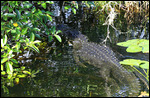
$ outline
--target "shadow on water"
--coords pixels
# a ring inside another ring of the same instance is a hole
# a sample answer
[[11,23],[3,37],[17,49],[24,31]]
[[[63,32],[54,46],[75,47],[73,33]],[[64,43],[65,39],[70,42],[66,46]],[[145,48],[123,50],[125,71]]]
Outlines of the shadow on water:
[[[98,72],[98,69],[93,66],[88,65],[90,66],[87,68],[83,68],[77,65],[73,57],[72,46],[65,46],[65,48],[57,47],[56,48],[55,54],[49,53],[43,53],[44,57],[49,59],[42,60],[38,60],[32,59],[32,64],[28,67],[34,70],[39,69],[39,73],[37,74],[35,78],[29,79],[30,78],[20,80],[21,82],[13,87],[9,87],[10,94],[8,95],[4,94],[1,92],[2,96],[13,97],[27,97],[31,96],[38,97],[59,97],[57,96],[64,97],[70,97],[68,96],[75,97],[98,97],[96,96],[101,97],[107,96],[106,88],[104,86],[105,82],[101,77]],[[95,21],[92,16],[92,14],[90,14],[86,21],[83,19],[79,21],[77,20],[82,16],[77,16],[70,18],[65,18],[63,22],[59,21],[63,23],[68,23],[68,25],[74,27],[72,28],[80,30],[83,34],[87,35],[90,40],[94,42],[99,43],[103,41],[106,35],[104,32],[106,32],[107,27],[103,25],[98,21]],[[130,54],[126,53],[125,49],[118,47],[113,44],[108,42],[107,44],[115,51],[117,51],[119,54],[126,55],[127,58],[138,58],[142,59],[147,60],[149,59],[149,55],[142,54]],[[127,92],[119,94],[118,89],[112,86],[111,90],[113,94],[113,96],[129,96],[125,93]],[[111,36],[113,43],[120,42],[121,39],[121,42],[123,37],[125,40],[126,35],[123,35],[117,39],[113,38],[115,31],[111,31],[114,32]],[[57,5],[56,10],[60,10],[60,9]],[[65,17],[71,17],[71,15],[67,14],[69,15]],[[68,20],[70,20],[70,19],[74,20],[73,22]],[[96,32],[97,33],[92,33],[92,32]]]

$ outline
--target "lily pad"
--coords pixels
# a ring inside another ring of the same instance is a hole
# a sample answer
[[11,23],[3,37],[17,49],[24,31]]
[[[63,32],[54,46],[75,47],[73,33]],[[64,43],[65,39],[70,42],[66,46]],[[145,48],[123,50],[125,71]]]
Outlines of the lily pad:
[[149,45],[144,45],[142,51],[144,53],[149,53]]
[[140,66],[139,65],[141,62],[141,60],[131,59],[126,59],[122,61],[120,61],[120,64],[127,65],[129,65],[134,66],[132,65],[136,66]]
[[140,41],[139,46],[148,45],[149,45],[149,40],[144,39],[140,39],[139,43]]
[[147,61],[144,62],[143,61],[141,65],[140,63],[140,67],[144,69],[149,69],[149,62]]
[[142,51],[142,47],[135,45],[131,45],[125,50],[128,52],[132,53],[141,52]]
[[138,43],[139,39],[132,39],[134,40],[130,40],[123,42],[117,43],[117,45],[125,47],[127,47],[133,44],[134,44],[134,45]]
[[126,59],[122,61],[120,61],[120,64],[133,66],[137,66],[145,69],[149,69],[149,62],[147,61],[134,59]]
[[139,45],[137,46],[142,46],[142,52],[145,53],[149,53],[149,40],[143,39],[141,39]]

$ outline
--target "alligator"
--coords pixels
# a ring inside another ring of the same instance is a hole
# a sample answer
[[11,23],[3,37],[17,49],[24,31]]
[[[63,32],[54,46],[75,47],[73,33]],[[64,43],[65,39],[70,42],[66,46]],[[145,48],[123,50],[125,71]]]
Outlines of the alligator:
[[[79,31],[74,32],[67,26],[66,28],[64,25],[59,26],[59,28],[63,32],[68,36],[69,35],[74,36],[70,39],[73,39],[73,55],[75,60],[77,64],[87,68],[87,64],[92,65],[97,68],[99,69],[100,76],[105,80],[105,89],[107,93],[107,96],[113,96],[111,89],[110,91],[111,86],[113,86],[117,88],[120,88],[120,92],[122,89],[126,89],[128,93],[129,94],[125,96],[138,96],[140,89],[140,84],[138,78],[132,73],[128,71],[120,64],[118,59],[116,58],[115,54],[110,48],[103,44],[98,44],[93,42],[89,42],[88,39],[88,37],[80,33]],[[122,88],[118,85],[122,85]],[[62,28],[60,28],[62,26],[64,27]],[[79,33],[76,33],[77,32]]]

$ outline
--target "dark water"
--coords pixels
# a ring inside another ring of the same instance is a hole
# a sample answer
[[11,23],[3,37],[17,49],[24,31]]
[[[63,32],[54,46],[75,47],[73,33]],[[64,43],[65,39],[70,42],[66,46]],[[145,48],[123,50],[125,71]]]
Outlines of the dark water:
[[[28,84],[28,81],[24,79],[23,82],[24,83],[19,84],[12,88],[10,88],[10,94],[8,95],[2,95],[5,96],[9,96],[13,97],[18,96],[36,96],[34,97],[42,96],[46,97],[46,96],[50,97],[59,96],[63,97],[68,96],[90,96],[90,90],[92,93],[92,95],[99,96],[104,96],[105,94],[102,89],[103,89],[103,80],[97,76],[94,75],[95,68],[83,69],[83,68],[78,66],[74,61],[72,51],[72,47],[68,47],[68,49],[63,51],[65,52],[60,56],[59,57],[51,56],[51,54],[45,54],[47,58],[49,58],[50,59],[44,61],[42,60],[36,60],[32,66],[33,66],[33,69],[39,69],[40,71],[35,78],[33,78]],[[101,86],[101,88],[98,87]],[[87,90],[88,88],[89,90],[89,91]]]
[[[108,95],[108,91],[107,93],[104,86],[105,82],[97,72],[99,70],[93,66],[89,66],[88,68],[83,68],[77,65],[75,61],[74,60],[72,50],[73,47],[71,46],[66,45],[65,47],[56,47],[56,48],[55,52],[51,53],[45,53],[41,54],[42,57],[47,58],[46,60],[32,59],[30,60],[32,61],[29,67],[33,70],[39,70],[39,73],[35,75],[37,76],[35,78],[29,79],[30,78],[25,79],[21,79],[19,84],[18,84],[13,87],[8,87],[9,89],[9,95],[5,94],[1,92],[2,96],[7,97],[28,97],[32,96],[37,97],[70,97],[68,96],[75,97],[96,97],[96,96],[100,97],[104,97]],[[99,21],[95,21],[92,17],[92,20],[90,14],[86,21],[82,20],[79,22],[77,21],[80,16],[81,18],[80,14],[79,16],[75,16],[72,18],[68,18],[64,19],[65,20],[60,22],[65,23],[63,22],[68,23],[68,25],[76,29],[79,29],[83,34],[87,35],[91,42],[92,41],[98,43],[102,42],[105,39],[107,26],[102,25]],[[112,43],[111,44],[108,40],[107,45],[111,47],[115,53],[121,54],[127,57],[128,58],[136,58],[145,60],[149,60],[149,54],[143,54],[139,53],[135,54],[126,53],[125,48],[119,47],[114,44],[117,42],[124,41],[128,38],[127,37],[126,35],[119,35],[119,37],[113,29],[111,32]],[[124,89],[121,93],[119,92],[115,92],[117,88],[111,88],[113,95],[111,96],[128,96]],[[142,88],[140,88],[144,90],[146,88],[141,81]],[[57,6],[55,10],[60,10],[60,8],[56,5],[53,6]],[[74,19],[74,21],[73,22],[69,19]],[[68,14],[67,14],[70,17],[72,16]],[[133,31],[137,32],[136,30]],[[54,13],[57,14],[59,13]]]
[[[10,94],[8,95],[2,93],[2,96],[13,97],[28,97],[32,96],[37,97],[63,97],[82,97],[96,96],[100,97],[107,96],[107,92],[105,92],[105,88],[104,86],[105,82],[100,76],[97,72],[98,72],[98,69],[92,66],[88,66],[88,68],[83,68],[77,65],[74,60],[72,51],[72,47],[70,46],[71,47],[66,47],[60,51],[58,47],[58,50],[57,48],[56,55],[53,55],[49,53],[48,54],[44,54],[46,58],[49,58],[46,60],[32,60],[33,64],[31,62],[30,69],[35,70],[39,69],[39,73],[37,74],[35,78],[29,79],[21,79],[19,84],[14,86],[15,87],[9,87]],[[128,96],[126,95],[128,94],[124,93],[125,89],[121,94],[118,92],[113,92],[113,96]],[[115,87],[110,89],[115,91],[116,91]]]

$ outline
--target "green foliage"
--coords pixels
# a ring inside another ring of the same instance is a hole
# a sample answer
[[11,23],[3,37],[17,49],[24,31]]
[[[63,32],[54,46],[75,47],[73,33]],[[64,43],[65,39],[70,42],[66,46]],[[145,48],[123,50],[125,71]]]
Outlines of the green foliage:
[[125,47],[129,47],[125,50],[128,52],[132,53],[141,52],[142,51],[144,53],[149,53],[149,40],[143,39],[131,39],[133,40],[129,40],[124,42],[117,43],[117,45]]
[[48,37],[50,42],[53,38],[52,36],[56,37],[56,39],[60,42],[62,42],[62,40],[60,36],[58,34],[62,32],[60,30],[56,31],[56,27],[54,25],[51,29],[51,34],[53,35]]
[[[143,39],[132,39],[134,40],[130,40],[123,42],[117,43],[117,45],[125,47],[129,47],[125,50],[128,52],[134,53],[138,52],[149,53],[149,40]],[[147,79],[148,82],[149,80],[149,63],[148,61],[133,59],[126,59],[122,61],[120,61],[120,64],[126,65],[130,65],[131,66],[140,74]],[[145,75],[139,71],[139,70],[134,67],[134,66],[142,68],[144,71]]]
[[142,60],[130,59],[126,59],[120,62],[120,64],[121,64],[133,66],[135,66],[145,69],[149,69],[149,62],[147,61]]
[[66,10],[67,10],[71,8],[73,13],[76,14],[76,10],[78,9],[78,5],[77,1],[73,1],[69,2],[70,1],[65,1],[63,2],[70,3],[70,5],[68,4],[63,8]]
[[82,1],[83,4],[84,2],[89,9],[91,5],[92,5],[96,7],[94,3],[95,2],[89,1]]
[[[50,37],[47,36],[55,37],[57,38],[60,43],[61,41],[61,37],[57,34],[61,32],[55,30],[51,32],[51,30],[46,26],[46,22],[49,21],[53,22],[52,21],[52,19],[51,15],[53,15],[51,12],[38,9],[32,4],[28,1],[23,2],[21,1],[1,1],[1,49],[1,84],[4,91],[4,92],[9,93],[9,91],[7,88],[7,86],[14,86],[14,83],[18,84],[20,78],[26,78],[27,76],[34,77],[35,77],[36,72],[29,71],[23,66],[21,67],[17,60],[18,59],[15,59],[16,54],[19,54],[23,52],[23,49],[31,52],[34,51],[38,53],[40,53],[39,49],[38,49],[37,45],[40,45],[41,40],[36,40],[39,39],[43,39],[45,38],[40,36],[44,34],[42,34],[41,31],[42,28],[46,29],[45,35],[46,34],[48,39]],[[38,5],[40,5],[45,9],[47,8],[46,4],[53,4],[53,1],[33,1],[38,3]]]

